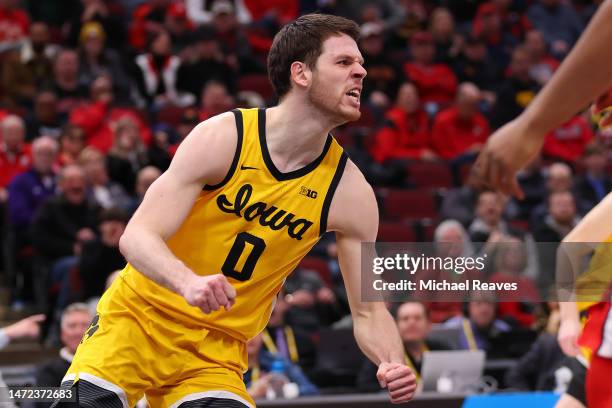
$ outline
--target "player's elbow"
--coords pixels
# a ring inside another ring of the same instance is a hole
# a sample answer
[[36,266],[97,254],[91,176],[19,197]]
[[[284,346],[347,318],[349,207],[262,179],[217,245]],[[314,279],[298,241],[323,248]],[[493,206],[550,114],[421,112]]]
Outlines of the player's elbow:
[[121,253],[124,257],[126,259],[128,259],[130,251],[129,249],[130,247],[130,235],[127,229],[126,229],[121,236],[119,240],[119,249]]

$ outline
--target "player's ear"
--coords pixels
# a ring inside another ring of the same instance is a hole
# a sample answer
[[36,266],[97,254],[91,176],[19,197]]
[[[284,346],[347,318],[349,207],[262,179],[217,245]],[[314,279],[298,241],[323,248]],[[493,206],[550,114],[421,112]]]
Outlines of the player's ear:
[[297,86],[301,88],[305,88],[309,86],[312,72],[304,62],[294,61],[290,67],[290,76],[292,80]]

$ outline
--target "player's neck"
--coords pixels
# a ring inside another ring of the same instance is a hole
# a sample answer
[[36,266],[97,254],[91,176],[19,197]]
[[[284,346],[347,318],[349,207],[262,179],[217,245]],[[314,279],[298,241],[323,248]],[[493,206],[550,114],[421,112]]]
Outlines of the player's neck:
[[323,150],[329,132],[337,126],[325,118],[317,111],[311,107],[298,104],[296,100],[284,100],[282,104],[266,111],[266,141],[271,156],[277,168],[284,172],[295,170],[309,164],[319,156]]

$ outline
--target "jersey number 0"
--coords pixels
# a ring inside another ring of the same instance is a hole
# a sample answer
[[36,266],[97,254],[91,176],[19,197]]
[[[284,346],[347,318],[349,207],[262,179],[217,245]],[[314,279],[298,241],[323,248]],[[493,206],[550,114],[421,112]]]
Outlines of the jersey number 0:
[[[245,232],[241,232],[237,236],[221,269],[224,275],[240,281],[245,281],[251,278],[255,266],[259,258],[265,249],[266,245],[264,240],[249,233]],[[236,271],[236,266],[244,251],[247,243],[253,246],[245,261],[241,271]]]

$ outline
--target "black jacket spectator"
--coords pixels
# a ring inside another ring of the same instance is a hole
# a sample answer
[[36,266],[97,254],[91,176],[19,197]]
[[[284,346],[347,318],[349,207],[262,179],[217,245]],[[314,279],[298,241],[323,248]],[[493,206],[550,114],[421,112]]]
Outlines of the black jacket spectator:
[[505,383],[508,388],[517,389],[523,391],[552,391],[555,387],[555,372],[563,363],[565,357],[557,342],[556,336],[548,333],[542,333],[527,353],[518,361],[516,365],[507,372],[505,378]]
[[43,204],[35,216],[32,227],[32,239],[34,247],[41,255],[49,260],[54,260],[64,256],[69,256],[74,254],[74,245],[77,240],[76,236],[78,231],[83,228],[88,228],[96,230],[98,209],[86,202],[80,205],[76,205],[70,204],[64,197],[60,196],[49,199]]

